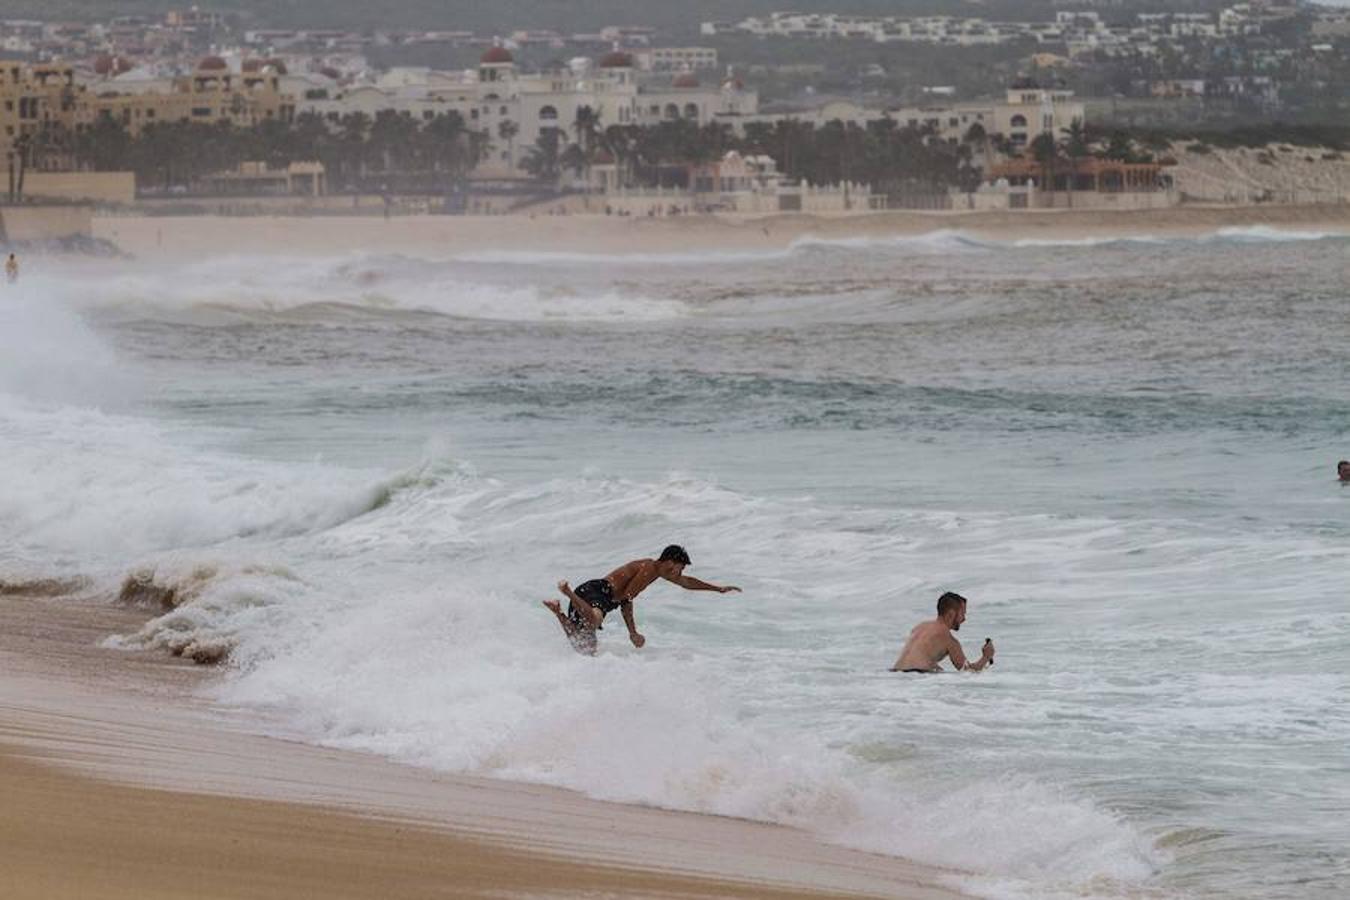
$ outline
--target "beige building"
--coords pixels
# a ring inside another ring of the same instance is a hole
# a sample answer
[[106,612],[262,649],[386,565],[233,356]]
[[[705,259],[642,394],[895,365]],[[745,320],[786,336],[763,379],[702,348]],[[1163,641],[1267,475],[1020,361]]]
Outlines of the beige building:
[[0,73],[0,165],[9,166],[13,152],[27,141],[36,141],[39,134],[54,122],[72,129],[79,105],[86,99],[85,89],[76,83],[73,70],[70,66],[52,65],[27,66],[13,61],[4,63]]
[[135,90],[120,91],[115,80],[87,94],[87,101],[77,105],[75,128],[88,127],[104,115],[120,122],[135,136],[147,126],[157,122],[226,123],[241,127],[252,127],[270,120],[290,122],[295,116],[295,103],[292,97],[282,93],[280,83],[283,72],[277,67],[247,62],[242,71],[234,72],[221,57],[206,57],[191,75],[166,80],[149,86],[141,85]]
[[290,121],[294,116],[295,102],[280,90],[280,72],[267,65],[246,65],[244,71],[233,72],[220,57],[207,57],[190,76],[137,85],[135,89],[121,90],[114,79],[87,85],[78,82],[73,66],[57,64],[29,66],[11,62],[0,68],[0,164],[7,165],[11,154],[29,140],[27,168],[59,170],[74,167],[68,151],[59,151],[52,142],[39,140],[40,135],[57,133],[76,134],[105,117],[121,122],[131,135],[138,135],[146,126],[158,122],[229,123],[247,128],[269,120]]

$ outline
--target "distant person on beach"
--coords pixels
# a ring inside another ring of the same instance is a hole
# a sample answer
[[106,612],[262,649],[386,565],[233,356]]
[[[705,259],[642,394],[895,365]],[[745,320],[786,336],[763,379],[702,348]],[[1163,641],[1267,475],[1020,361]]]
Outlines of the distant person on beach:
[[1337,467],[1337,473],[1340,481],[1350,483],[1350,461],[1344,460],[1338,462]]
[[957,670],[980,671],[993,663],[995,650],[992,641],[986,640],[980,660],[973,662],[969,661],[954,634],[966,619],[967,598],[952,592],[945,592],[937,600],[937,618],[915,626],[891,671],[913,673],[943,672],[939,664],[944,657],[949,657]]
[[558,589],[569,601],[569,609],[564,615],[558,600],[545,600],[542,604],[556,616],[565,634],[579,653],[594,655],[597,648],[596,630],[601,629],[604,617],[616,608],[620,610],[634,647],[642,648],[646,639],[637,629],[634,618],[632,600],[659,578],[691,591],[740,592],[740,587],[715,585],[683,574],[684,568],[690,564],[690,558],[682,546],[670,545],[665,548],[657,559],[639,559],[626,563],[600,579],[589,580],[573,590],[566,581],[559,582]]
[[10,283],[17,282],[19,275],[19,264],[16,255],[10,252],[5,264],[5,271],[7,279]]

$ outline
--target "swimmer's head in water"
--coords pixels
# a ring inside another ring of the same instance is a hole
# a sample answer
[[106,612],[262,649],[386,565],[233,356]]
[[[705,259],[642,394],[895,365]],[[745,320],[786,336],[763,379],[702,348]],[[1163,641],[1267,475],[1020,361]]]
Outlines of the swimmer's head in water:
[[1337,469],[1338,477],[1343,481],[1350,481],[1350,461],[1343,460],[1338,462]]
[[946,592],[939,597],[937,604],[938,617],[946,619],[952,630],[959,630],[961,624],[965,619],[965,614],[967,599],[960,595],[953,592]]

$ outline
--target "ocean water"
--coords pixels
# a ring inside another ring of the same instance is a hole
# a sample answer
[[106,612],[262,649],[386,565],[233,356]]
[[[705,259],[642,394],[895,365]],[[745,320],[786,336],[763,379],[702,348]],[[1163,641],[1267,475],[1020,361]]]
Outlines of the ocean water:
[[[214,693],[223,702],[263,711],[303,738],[439,769],[556,784],[606,799],[790,823],[835,842],[962,869],[956,884],[983,897],[1329,897],[1350,880],[1350,489],[1335,482],[1334,463],[1350,453],[1350,238],[1237,228],[1194,239],[988,242],[951,232],[898,240],[799,241],[784,252],[618,256],[505,252],[421,257],[221,258],[179,267],[32,260],[0,304],[0,580],[82,576],[110,598],[133,572],[178,589],[182,605],[114,645],[230,655]],[[675,541],[692,553],[691,575],[745,589],[725,596],[656,585],[635,604],[648,647],[636,651],[613,616],[595,660],[575,656],[540,600]],[[993,636],[1000,652],[990,672],[917,678],[887,673],[906,635],[945,589],[968,595],[967,650]]]

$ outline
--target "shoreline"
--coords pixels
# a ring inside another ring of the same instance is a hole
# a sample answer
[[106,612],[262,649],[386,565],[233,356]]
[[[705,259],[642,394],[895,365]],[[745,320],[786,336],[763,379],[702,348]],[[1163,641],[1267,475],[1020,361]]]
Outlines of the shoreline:
[[901,897],[907,900],[957,900],[961,895],[941,883],[957,873],[830,845],[805,832],[783,826],[599,801],[557,788],[417,769],[368,755],[260,735],[258,719],[243,711],[217,710],[193,693],[219,672],[160,654],[105,649],[96,642],[111,631],[134,628],[148,613],[85,599],[18,597],[0,590],[0,780],[7,801],[0,813],[0,894],[16,897],[170,897],[185,879],[208,882],[207,897],[367,896],[420,897],[450,882],[457,896]]
[[888,239],[952,230],[987,240],[1116,238],[1121,237],[1197,237],[1223,228],[1264,227],[1350,234],[1350,205],[1322,206],[1190,206],[1138,211],[1034,210],[1011,212],[891,211],[844,217],[785,214],[761,217],[695,216],[655,219],[606,217],[602,215],[465,217],[461,216],[339,217],[103,216],[94,218],[94,237],[108,241],[135,257],[155,261],[181,261],[236,254],[318,256],[352,252],[395,253],[449,257],[466,252],[499,251],[592,253],[618,255],[691,252],[783,251],[800,239]]

